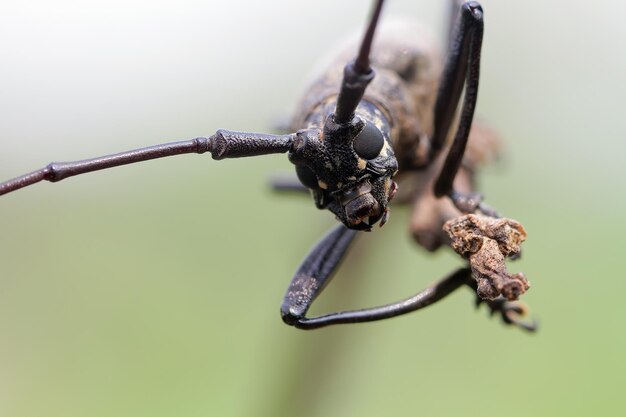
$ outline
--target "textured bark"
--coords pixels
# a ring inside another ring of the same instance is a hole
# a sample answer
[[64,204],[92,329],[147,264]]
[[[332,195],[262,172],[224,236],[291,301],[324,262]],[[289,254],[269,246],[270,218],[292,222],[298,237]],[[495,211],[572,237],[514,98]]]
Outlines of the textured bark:
[[529,284],[523,273],[510,274],[506,269],[505,258],[519,256],[521,249],[521,243],[526,239],[526,233],[521,224],[514,220],[503,218],[495,218],[479,215],[470,214],[447,221],[444,225],[444,229],[448,234],[451,240],[451,247],[460,255],[468,259],[473,275],[477,282],[477,294],[483,299],[493,300],[501,295],[510,301],[516,300],[530,288]]

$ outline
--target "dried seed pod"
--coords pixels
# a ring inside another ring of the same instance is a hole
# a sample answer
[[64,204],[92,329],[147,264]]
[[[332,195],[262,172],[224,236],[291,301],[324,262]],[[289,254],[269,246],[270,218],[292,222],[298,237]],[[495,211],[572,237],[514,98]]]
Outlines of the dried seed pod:
[[529,284],[523,273],[510,274],[506,269],[505,257],[518,256],[521,250],[521,243],[526,239],[526,233],[521,224],[513,220],[504,218],[496,218],[473,214],[469,214],[450,220],[444,224],[444,230],[450,236],[452,248],[460,255],[469,260],[473,275],[478,284],[477,293],[481,299],[494,299],[501,295],[510,300],[515,300],[529,289]]

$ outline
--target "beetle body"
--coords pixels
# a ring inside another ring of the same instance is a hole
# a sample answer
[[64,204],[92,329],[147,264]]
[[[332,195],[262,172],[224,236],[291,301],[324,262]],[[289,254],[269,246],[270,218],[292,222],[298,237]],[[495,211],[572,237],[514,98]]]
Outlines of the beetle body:
[[[432,193],[433,184],[442,164],[442,158],[432,158],[430,153],[433,130],[433,112],[443,66],[443,58],[432,37],[419,23],[408,20],[397,20],[383,24],[374,42],[371,60],[376,76],[366,91],[364,99],[357,109],[357,114],[375,125],[384,132],[386,144],[396,155],[399,170],[394,176],[399,185],[396,203],[413,203],[410,227],[411,233],[419,244],[432,251],[449,241],[442,228],[445,221],[459,215],[451,201],[436,199]],[[357,47],[356,39],[347,44],[331,58],[324,71],[316,75],[300,101],[289,126],[289,130],[321,128],[334,110],[342,79],[345,62],[349,60]],[[499,148],[499,141],[496,135],[482,123],[474,122],[463,164],[455,180],[457,189],[464,192],[471,192],[474,187],[474,172],[479,165],[494,157]],[[319,209],[326,207],[318,204]]]
[[[403,22],[387,25],[373,42],[384,0],[377,0],[370,20],[355,57],[355,46],[351,45],[336,56],[326,70],[314,80],[294,114],[289,134],[277,135],[220,130],[210,136],[152,146],[80,161],[51,163],[40,169],[0,183],[0,196],[42,181],[56,182],[73,176],[132,163],[187,153],[210,154],[215,160],[285,153],[294,165],[301,184],[286,188],[310,191],[318,208],[330,210],[340,222],[312,248],[294,275],[281,305],[281,316],[286,323],[306,330],[334,324],[380,320],[418,310],[440,300],[462,285],[477,289],[476,275],[491,288],[485,301],[492,310],[500,312],[505,322],[530,330],[535,328],[516,319],[522,310],[512,302],[529,287],[522,274],[509,275],[504,268],[504,257],[519,254],[519,243],[526,237],[521,225],[498,218],[498,214],[481,203],[481,197],[473,191],[473,170],[497,148],[493,135],[473,122],[478,91],[479,69],[483,30],[483,11],[479,2],[452,3],[457,22],[444,64],[433,42],[415,25]],[[378,307],[332,313],[317,317],[306,317],[308,309],[336,271],[359,231],[370,231],[375,224],[384,225],[389,215],[389,204],[397,193],[396,181],[402,181],[405,191],[396,200],[414,202],[411,230],[417,241],[431,251],[449,242],[457,252],[468,259],[470,265],[455,272],[410,298]],[[503,246],[516,248],[501,253],[496,250],[473,256],[483,241],[496,248]],[[444,222],[459,217],[459,222],[443,229]]]

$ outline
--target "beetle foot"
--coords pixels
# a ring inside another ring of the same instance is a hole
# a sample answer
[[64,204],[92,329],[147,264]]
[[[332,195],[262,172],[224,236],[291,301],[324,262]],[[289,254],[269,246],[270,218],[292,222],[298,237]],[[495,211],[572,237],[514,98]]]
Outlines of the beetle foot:
[[469,192],[462,192],[452,191],[449,195],[455,207],[463,213],[473,213],[477,211],[483,199],[483,195],[481,193]]
[[483,203],[483,196],[481,193],[471,192],[462,192],[452,191],[449,196],[456,208],[464,214],[477,213],[481,213],[489,217],[498,218],[500,217],[494,209]]
[[536,320],[528,321],[523,319],[528,313],[528,309],[525,304],[518,302],[511,302],[502,297],[492,300],[484,300],[477,296],[476,301],[477,308],[482,303],[486,303],[490,311],[490,316],[499,313],[503,322],[508,325],[513,325],[530,332],[535,332],[538,328],[538,324]]

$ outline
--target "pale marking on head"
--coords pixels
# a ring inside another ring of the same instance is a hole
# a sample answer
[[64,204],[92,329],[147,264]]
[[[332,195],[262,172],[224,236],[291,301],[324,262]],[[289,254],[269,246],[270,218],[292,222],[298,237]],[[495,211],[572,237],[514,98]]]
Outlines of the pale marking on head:
[[323,181],[322,180],[318,180],[318,185],[320,188],[325,190],[328,189],[328,185]]
[[385,140],[383,147],[380,153],[383,157],[389,157],[389,152],[391,149],[391,148],[388,142]]
[[377,127],[381,132],[384,128],[384,125],[382,119],[380,118],[376,118],[374,122],[375,127]]
[[358,161],[358,165],[357,165],[360,170],[365,170],[365,169],[367,165],[367,161],[365,159],[359,158]]
[[389,195],[390,188],[391,184],[391,180],[389,177],[385,177],[384,188],[386,196],[387,195]]

